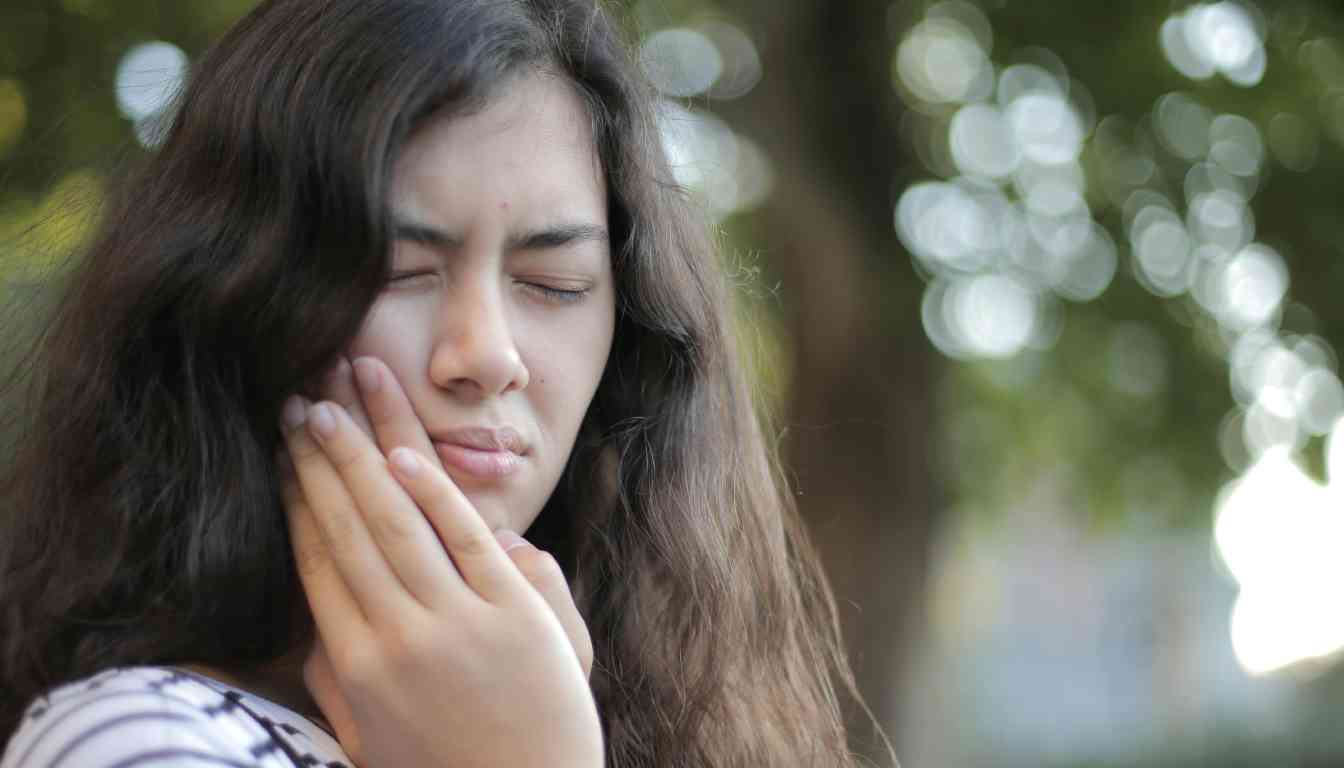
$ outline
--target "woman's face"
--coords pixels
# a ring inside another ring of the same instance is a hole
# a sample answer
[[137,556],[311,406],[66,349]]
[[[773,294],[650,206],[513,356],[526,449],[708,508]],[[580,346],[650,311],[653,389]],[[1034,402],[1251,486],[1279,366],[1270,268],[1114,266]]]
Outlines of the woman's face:
[[584,106],[568,83],[554,75],[530,74],[508,84],[483,110],[466,116],[433,119],[413,135],[393,170],[392,210],[396,227],[389,280],[349,350],[351,357],[376,356],[388,365],[404,388],[448,472],[492,529],[506,528],[522,533],[531,525],[557,483],[606,363],[614,332],[615,298],[607,229],[606,188]]

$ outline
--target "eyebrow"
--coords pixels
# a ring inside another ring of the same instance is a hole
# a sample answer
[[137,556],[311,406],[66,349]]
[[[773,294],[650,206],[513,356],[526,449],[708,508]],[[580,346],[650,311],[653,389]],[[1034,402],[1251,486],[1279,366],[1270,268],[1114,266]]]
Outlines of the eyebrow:
[[[606,228],[596,224],[578,222],[548,226],[540,229],[511,234],[506,241],[505,250],[510,251],[556,248],[581,242],[607,242],[609,238]],[[427,225],[400,218],[393,218],[393,239],[404,240],[438,249],[453,249],[463,247],[463,238],[455,234]]]

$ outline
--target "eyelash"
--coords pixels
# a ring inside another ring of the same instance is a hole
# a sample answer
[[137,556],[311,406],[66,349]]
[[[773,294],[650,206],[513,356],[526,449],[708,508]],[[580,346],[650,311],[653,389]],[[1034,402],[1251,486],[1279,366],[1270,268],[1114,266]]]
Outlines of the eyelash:
[[526,289],[536,292],[546,299],[562,303],[575,303],[582,300],[590,292],[591,288],[575,289],[560,289],[535,283],[521,282]]
[[[520,285],[547,300],[562,303],[575,303],[581,301],[591,292],[591,288],[573,289],[560,289],[542,284],[523,281],[519,281]],[[408,282],[420,277],[435,275],[433,271],[410,271],[412,272],[392,273],[388,279],[388,283]]]

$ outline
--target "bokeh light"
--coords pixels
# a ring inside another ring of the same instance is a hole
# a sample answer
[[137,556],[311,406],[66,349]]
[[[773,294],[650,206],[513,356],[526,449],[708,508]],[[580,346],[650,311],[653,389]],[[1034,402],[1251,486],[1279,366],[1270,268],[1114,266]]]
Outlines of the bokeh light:
[[949,142],[953,160],[961,171],[969,175],[995,179],[1007,177],[1017,168],[1021,160],[1021,153],[1011,127],[1000,110],[993,106],[982,104],[971,104],[960,109],[951,120]]
[[1336,143],[1344,145],[1344,86],[1337,86],[1329,89],[1319,97],[1319,111],[1322,125]]
[[942,352],[957,359],[1011,357],[1024,350],[1048,347],[1062,330],[1055,297],[1079,302],[1097,299],[1112,282],[1118,266],[1117,248],[1111,236],[1096,222],[1084,192],[1088,183],[1080,161],[1096,116],[1092,100],[1053,53],[1040,48],[1017,52],[1018,61],[998,72],[988,57],[993,35],[982,12],[963,1],[936,3],[909,31],[897,50],[894,71],[900,93],[916,108],[904,123],[906,134],[927,167],[949,180],[920,182],[905,188],[895,207],[895,229],[922,273],[930,278],[922,313],[927,334]]
[[[913,183],[900,195],[895,212],[896,231],[928,282],[920,312],[925,331],[937,349],[956,360],[1009,358],[1037,345],[1059,321],[1051,296],[1083,302],[1099,298],[1115,278],[1119,251],[1094,208],[1097,203],[1118,210],[1135,280],[1158,298],[1181,303],[1203,316],[1226,349],[1235,408],[1224,418],[1217,444],[1227,464],[1246,473],[1226,490],[1219,505],[1218,543],[1243,589],[1232,619],[1235,650],[1246,669],[1260,673],[1344,647],[1344,620],[1321,619],[1322,607],[1340,585],[1344,565],[1327,574],[1321,542],[1330,529],[1334,548],[1344,544],[1344,502],[1309,481],[1291,458],[1311,439],[1333,433],[1331,445],[1340,446],[1344,396],[1333,349],[1319,337],[1286,335],[1279,328],[1291,285],[1287,263],[1276,249],[1258,239],[1252,201],[1266,176],[1268,159],[1299,173],[1315,166],[1321,148],[1313,123],[1289,112],[1275,112],[1263,128],[1243,115],[1214,111],[1192,93],[1170,92],[1156,99],[1149,115],[1135,123],[1115,115],[1098,119],[1090,98],[1051,52],[1037,49],[993,73],[988,33],[953,15],[931,13],[913,25],[899,47],[895,70],[900,92],[922,117],[907,120],[908,136],[928,168],[945,179]],[[1197,81],[1220,76],[1241,87],[1257,84],[1265,74],[1265,23],[1256,8],[1235,1],[1193,5],[1169,18],[1161,30],[1162,48],[1175,68]],[[1163,339],[1147,326],[1127,324],[1116,327],[1106,346],[1107,378],[1114,391],[1132,397],[1154,397],[1167,387],[1168,359]],[[1328,125],[1344,125],[1344,59],[1332,43],[1304,44],[1299,55],[1328,83],[1319,105]],[[1091,183],[1103,194],[1089,198],[1085,166],[1099,175]],[[1293,506],[1288,523],[1269,515]],[[1332,138],[1344,142],[1344,129],[1333,127]]]
[[1330,482],[1324,486],[1312,481],[1294,461],[1290,449],[1281,445],[1268,449],[1242,477],[1225,487],[1218,500],[1214,536],[1221,558],[1241,588],[1231,616],[1232,642],[1239,661],[1248,672],[1262,674],[1307,660],[1329,656],[1344,647],[1344,614],[1334,608],[1344,579],[1344,560],[1336,555],[1344,542],[1344,501],[1337,480],[1344,468],[1344,429],[1337,421],[1328,440],[1327,460]]
[[1014,99],[1008,107],[1007,116],[1013,133],[1024,155],[1031,160],[1045,165],[1054,165],[1075,161],[1081,152],[1085,129],[1078,115],[1062,95],[1043,90],[1028,92]]
[[706,93],[709,97],[720,100],[737,99],[749,93],[761,79],[763,71],[759,53],[754,42],[741,28],[723,21],[712,21],[699,26],[698,30],[711,40],[718,50],[722,63],[720,75]]
[[[666,99],[659,104],[658,120],[663,146],[676,182],[703,204],[707,213],[715,220],[760,206],[769,196],[774,186],[774,169],[764,151],[752,140],[735,132],[719,117],[707,109],[692,108],[678,101],[694,97],[706,97],[719,101],[737,99],[749,93],[760,80],[762,72],[759,54],[753,41],[740,27],[720,19],[691,26],[673,26],[654,30],[644,38],[639,50],[641,64],[654,86]],[[645,13],[657,15],[652,9],[644,8]]]
[[1328,86],[1344,84],[1344,44],[1337,40],[1325,38],[1318,38],[1301,43],[1297,52],[1298,62],[1311,72],[1318,81]]
[[1204,158],[1209,150],[1210,132],[1213,116],[1209,110],[1186,94],[1175,92],[1164,95],[1157,100],[1153,113],[1157,136],[1165,148],[1174,155],[1187,161],[1196,161]]
[[1281,256],[1273,249],[1265,245],[1253,243],[1242,250],[1221,268],[1220,281],[1221,294],[1214,310],[1221,324],[1236,331],[1243,331],[1266,326],[1273,320],[1287,294],[1288,284],[1287,268]]
[[1027,348],[1051,341],[1048,313],[1041,296],[1029,286],[1013,278],[994,274],[979,274],[933,280],[922,301],[921,315],[926,333],[940,351],[955,359],[999,359],[1013,357]]
[[647,37],[640,47],[640,60],[649,79],[662,94],[671,97],[689,97],[704,93],[710,89],[724,72],[724,61],[713,41],[702,32],[688,28],[670,28],[657,31]]
[[723,120],[708,112],[688,109],[670,101],[661,104],[658,118],[664,149],[676,181],[699,198],[713,218],[720,219],[732,213],[753,209],[765,201],[774,186],[774,171],[769,159],[756,143],[732,130]]
[[[918,105],[939,105],[972,102],[987,99],[994,89],[994,71],[985,46],[966,23],[952,14],[938,15],[938,8],[948,9],[949,3],[942,3],[932,9],[925,19],[911,30],[897,49],[893,63],[893,76],[898,88],[908,92]],[[979,12],[962,3],[958,8],[962,15]]]
[[162,139],[173,101],[185,82],[188,70],[187,55],[177,46],[167,42],[155,41],[134,46],[125,53],[118,64],[115,79],[115,89],[118,106],[123,115],[134,123],[136,136],[142,145],[153,148]]
[[1158,296],[1171,297],[1182,295],[1190,287],[1191,271],[1192,241],[1181,220],[1171,209],[1158,205],[1150,205],[1137,212],[1130,226],[1130,240],[1134,255],[1135,275],[1143,285]]
[[1246,87],[1256,85],[1264,76],[1267,60],[1264,44],[1265,21],[1252,5],[1226,0],[1222,2],[1198,4],[1168,18],[1160,28],[1160,43],[1169,63],[1188,78],[1205,81],[1218,73],[1234,84]]
[[1257,127],[1247,119],[1238,115],[1224,114],[1215,118],[1209,126],[1210,145],[1209,158],[1229,172],[1239,177],[1255,177],[1260,173],[1265,153],[1263,141]]

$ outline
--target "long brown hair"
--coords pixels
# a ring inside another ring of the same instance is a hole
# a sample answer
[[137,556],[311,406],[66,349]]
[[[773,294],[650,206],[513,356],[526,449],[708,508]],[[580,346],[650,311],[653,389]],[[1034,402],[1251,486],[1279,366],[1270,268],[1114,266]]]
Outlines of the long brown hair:
[[273,659],[299,642],[287,618],[300,598],[272,465],[279,402],[326,367],[354,336],[383,282],[389,249],[387,192],[392,161],[414,127],[431,115],[476,110],[510,78],[531,67],[564,74],[586,101],[607,179],[619,316],[611,357],[563,478],[529,535],[564,565],[596,646],[592,681],[613,766],[852,765],[840,713],[858,695],[843,655],[832,597],[773,460],[733,340],[730,290],[703,220],[672,181],[656,130],[654,96],[639,76],[620,28],[589,0],[270,0],[237,24],[195,67],[164,144],[119,186],[37,349],[24,430],[6,480],[0,532],[0,736],[7,740],[27,700],[54,685],[116,665],[193,661],[220,665]]

